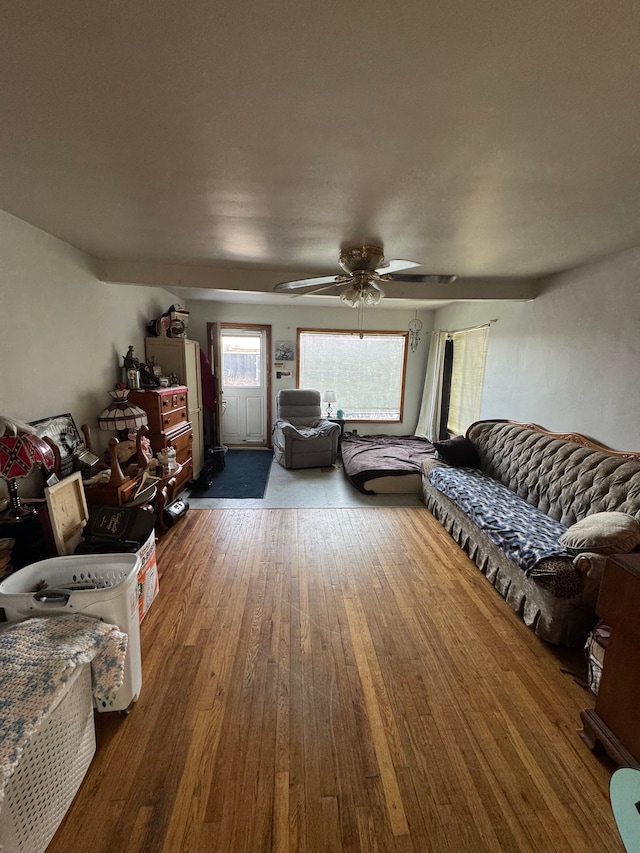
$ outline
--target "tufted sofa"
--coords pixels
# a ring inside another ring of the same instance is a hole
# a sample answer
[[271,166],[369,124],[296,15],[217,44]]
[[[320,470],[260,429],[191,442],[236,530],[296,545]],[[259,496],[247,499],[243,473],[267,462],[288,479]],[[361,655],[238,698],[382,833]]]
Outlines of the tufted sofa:
[[[471,518],[475,510],[455,493],[455,483],[444,494],[441,479],[474,476],[480,483],[485,476],[507,487],[504,491],[516,508],[512,516],[516,519],[524,501],[527,514],[534,507],[550,520],[558,531],[573,531],[577,522],[597,513],[624,514],[640,520],[640,454],[613,451],[578,434],[553,434],[536,425],[494,420],[477,422],[467,429],[466,440],[475,457],[474,469],[461,465],[462,475],[447,474],[436,469],[449,466],[444,459],[427,458],[423,463],[422,496],[427,507],[468,554],[508,603],[541,638],[551,643],[575,646],[583,642],[594,620],[599,583],[609,548],[575,551],[558,544],[557,552],[542,560],[527,573],[507,554],[504,544],[499,545]],[[510,505],[504,515],[511,519]]]

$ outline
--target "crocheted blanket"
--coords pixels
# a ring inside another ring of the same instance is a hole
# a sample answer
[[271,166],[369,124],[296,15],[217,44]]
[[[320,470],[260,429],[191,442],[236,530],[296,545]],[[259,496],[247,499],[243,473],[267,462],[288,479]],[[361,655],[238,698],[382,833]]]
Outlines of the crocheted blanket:
[[553,557],[567,557],[568,553],[559,543],[559,537],[567,530],[565,526],[544,514],[521,498],[506,486],[476,469],[437,467],[429,473],[429,482],[456,503],[483,532],[515,563],[529,576],[541,560]]
[[63,694],[67,682],[78,667],[91,662],[93,695],[98,703],[107,698],[122,686],[128,637],[116,627],[81,614],[66,614],[52,617],[33,618],[10,626],[0,632],[0,803],[4,796],[5,786],[29,741]]

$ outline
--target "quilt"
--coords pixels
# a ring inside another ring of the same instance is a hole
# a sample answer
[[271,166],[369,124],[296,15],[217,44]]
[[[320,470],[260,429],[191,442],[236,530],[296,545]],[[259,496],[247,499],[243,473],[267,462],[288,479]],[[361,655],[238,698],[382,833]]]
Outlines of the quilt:
[[416,436],[370,435],[359,435],[346,431],[341,440],[341,454],[345,473],[355,488],[364,493],[372,493],[366,487],[367,481],[377,478],[392,476],[396,477],[411,474],[420,474],[422,470],[422,462],[426,456],[435,455],[433,444],[426,439]]
[[443,467],[436,467],[429,473],[429,480],[432,485],[456,503],[483,532],[529,577],[541,560],[553,557],[571,557],[559,543],[559,538],[566,529],[561,523],[549,517],[519,497],[507,487],[478,470]]

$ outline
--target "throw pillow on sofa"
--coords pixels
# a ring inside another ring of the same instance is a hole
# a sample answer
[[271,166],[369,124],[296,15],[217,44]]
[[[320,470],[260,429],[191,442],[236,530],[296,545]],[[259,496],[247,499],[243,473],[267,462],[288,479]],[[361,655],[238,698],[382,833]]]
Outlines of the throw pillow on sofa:
[[480,468],[480,459],[475,446],[470,440],[463,436],[457,436],[451,439],[432,442],[440,458],[447,463],[455,467],[461,467]]
[[640,544],[640,521],[625,513],[619,512],[599,512],[586,517],[568,528],[559,538],[559,543],[568,550],[575,553],[586,552],[593,552],[605,555],[620,553],[629,553]]

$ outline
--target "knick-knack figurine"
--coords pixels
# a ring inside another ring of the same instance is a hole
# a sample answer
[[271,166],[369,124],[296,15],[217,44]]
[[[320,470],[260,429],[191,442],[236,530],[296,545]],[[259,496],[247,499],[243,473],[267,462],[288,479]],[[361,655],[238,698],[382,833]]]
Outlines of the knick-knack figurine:
[[140,363],[134,354],[134,346],[130,345],[126,354],[123,358],[123,381],[130,390],[140,389]]

